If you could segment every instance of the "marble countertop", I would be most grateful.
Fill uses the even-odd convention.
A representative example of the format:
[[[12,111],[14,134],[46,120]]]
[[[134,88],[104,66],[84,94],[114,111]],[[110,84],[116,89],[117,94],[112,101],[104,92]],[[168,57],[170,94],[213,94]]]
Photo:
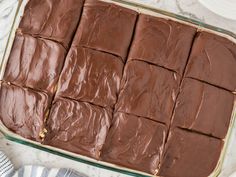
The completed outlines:
[[[17,169],[22,165],[33,164],[42,165],[50,167],[66,167],[75,169],[86,174],[90,177],[126,177],[126,175],[108,171],[63,158],[49,153],[28,147],[23,145],[8,141],[0,133],[0,150],[6,153]],[[149,4],[156,7],[182,15],[196,19],[212,25],[220,27],[231,31],[236,33],[236,21],[230,20],[217,15],[210,11],[204,7],[196,0],[135,0],[135,1]],[[17,5],[17,0],[0,0],[0,59],[3,55],[4,49],[9,33]],[[226,155],[220,177],[228,177],[232,172],[236,171],[236,126],[235,124],[232,134],[229,145],[227,150]]]

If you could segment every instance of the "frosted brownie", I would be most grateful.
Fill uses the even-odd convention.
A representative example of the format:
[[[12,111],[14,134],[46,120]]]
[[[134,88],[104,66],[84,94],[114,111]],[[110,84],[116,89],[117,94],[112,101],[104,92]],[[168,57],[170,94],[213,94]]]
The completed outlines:
[[[122,73],[124,65],[120,58],[110,54],[86,48],[78,47],[71,47],[71,48],[67,56],[65,64],[62,73],[60,77],[58,89],[57,96],[66,97],[80,101],[86,101],[100,106],[107,107],[113,107],[116,102],[118,93],[120,88],[120,81],[122,77]]]
[[[55,94],[56,88],[60,73],[62,69],[66,53],[66,50],[59,44],[55,42],[48,40],[40,38],[35,38],[29,35],[20,33],[16,33],[14,41],[6,67],[3,79],[7,82],[10,82],[20,86],[28,87],[46,92],[50,94]]]
[[[101,158],[106,161],[137,170],[146,172],[151,174],[155,174],[158,170],[164,146],[164,143],[167,132],[167,127],[164,125],[144,118],[131,115],[123,113],[116,112],[114,115],[113,122],[108,134],[105,144],[102,150]]]
[[[105,141],[106,136],[111,123],[112,115],[111,110],[103,108],[84,102],[79,102],[67,99],[61,98],[57,98],[54,103],[51,110],[50,115],[47,122],[47,130],[48,132],[44,144],[50,145],[66,150],[95,158],[100,158],[100,151]]]
[[[179,88],[179,78],[176,73],[141,61],[130,61],[126,64],[122,80],[121,89],[116,106],[116,110],[121,112],[128,113],[138,116],[144,117],[158,121],[164,123],[169,124],[171,117],[171,115]]]
[[[215,35],[207,32],[199,32],[195,38],[188,64],[187,66],[186,77],[190,77],[201,80],[203,81],[228,90],[234,92],[236,91],[236,44],[229,40],[220,36]]]
[[[35,36],[49,39],[54,40],[60,43],[65,47],[69,47],[71,41],[73,37],[80,19],[80,17],[84,0],[30,0],[25,7],[24,13],[21,20],[19,27],[22,32]]]
[[[132,10],[110,3],[100,1],[96,0],[86,0],[84,6],[80,24],[77,31],[72,45],[78,46],[79,45],[110,53],[121,57],[125,61],[128,51],[128,50],[132,37],[135,26],[135,23],[138,13]]]
[[[131,48],[129,55],[129,60],[140,60],[152,63],[166,68],[174,71],[181,75],[183,74],[185,66],[187,62],[190,51],[194,37],[196,32],[196,28],[174,21],[142,14],[140,14],[138,19],[135,31],[134,39]]]
[[[24,88],[12,85],[5,83],[1,83],[0,92],[0,119],[4,125],[12,131],[24,137],[32,140],[41,141],[44,137],[45,130],[44,129],[44,122],[49,110],[49,106],[51,99],[46,93],[34,91],[31,89]]]
[[[169,177],[206,177],[210,175],[216,167],[217,164],[220,157],[221,151],[223,146],[223,142],[222,140],[200,134],[197,134],[193,132],[190,132],[176,128],[170,131],[168,140],[165,146],[164,154],[159,173],[160,176]]]
[[[182,128],[186,128],[190,130],[193,130],[219,138],[224,139],[228,131],[231,120],[234,103],[235,96],[230,92],[201,82],[196,80],[190,79],[184,79],[180,91],[179,95],[176,102],[177,102],[175,110],[173,117],[173,122],[172,126],[177,126]]]

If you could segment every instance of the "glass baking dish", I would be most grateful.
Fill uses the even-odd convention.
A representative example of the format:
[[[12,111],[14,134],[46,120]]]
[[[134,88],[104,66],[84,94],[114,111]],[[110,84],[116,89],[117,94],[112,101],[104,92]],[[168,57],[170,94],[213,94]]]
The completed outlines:
[[[10,131],[0,122],[0,132],[4,135],[6,139],[19,143],[24,144],[31,147],[46,151],[63,157],[94,166],[105,169],[121,173],[132,176],[138,176],[143,177],[152,176],[152,175],[138,171],[126,168],[121,167],[117,165],[112,164],[95,160],[81,155],[76,154],[56,148],[38,143],[21,137],[18,135]],[[211,32],[225,37],[236,43],[236,34],[226,30],[213,26],[179,15],[165,11],[146,5],[140,4],[131,0],[103,0],[109,2],[110,2],[138,11],[138,12],[160,17],[170,19],[193,26],[197,27],[198,30]],[[3,75],[8,58],[13,42],[16,30],[18,26],[26,4],[29,0],[19,0],[19,2],[15,17],[10,34],[7,45],[5,49],[3,58],[0,61],[0,81]],[[230,137],[236,115],[236,104],[235,102],[230,125],[226,138],[223,140],[225,141],[224,146],[222,150],[221,156],[215,169],[209,177],[215,177],[219,175],[224,158],[226,148],[229,142]]]

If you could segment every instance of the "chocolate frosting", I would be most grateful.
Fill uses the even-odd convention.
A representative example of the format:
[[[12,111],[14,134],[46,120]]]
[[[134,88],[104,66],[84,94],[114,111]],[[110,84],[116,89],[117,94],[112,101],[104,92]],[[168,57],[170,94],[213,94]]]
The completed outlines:
[[[80,45],[111,53],[121,57],[125,60],[131,40],[134,28],[137,15],[137,12],[113,4],[95,0],[87,0],[85,3],[79,27],[74,38],[73,45],[77,46]]]
[[[179,87],[179,78],[176,73],[167,70],[141,61],[131,61],[126,64],[124,73],[121,85],[121,90],[116,107],[116,110],[127,113],[133,114],[139,116],[145,117],[164,123],[169,123],[174,104]]]
[[[36,38],[21,33],[17,33],[16,35],[8,61],[3,79],[4,80],[21,86],[25,86],[47,92],[51,94],[55,92],[56,87],[59,77],[59,75],[62,69],[65,56],[66,52],[65,50],[61,45],[49,40],[47,40],[40,38]]]
[[[234,104],[234,95],[231,93],[222,89],[191,79],[184,79],[183,84],[181,88],[180,95],[178,96],[177,103],[175,110],[173,122],[173,126],[177,126],[188,129],[197,131],[214,136],[221,139],[225,138],[227,132],[229,127],[232,112]]]
[[[210,33],[204,32],[200,32],[195,39],[187,68],[186,77],[191,77],[202,80],[209,83],[217,86],[222,87],[231,91],[236,91],[236,44],[227,39]]]
[[[43,144],[46,144],[80,154],[93,157],[95,158],[99,158],[101,149],[104,143],[111,122],[112,116],[112,111],[107,109],[84,102],[79,102],[61,98],[57,98],[52,107],[47,123],[47,131],[46,138]]]
[[[205,32],[197,32],[194,27],[170,20],[141,14],[129,9],[114,4],[96,0],[86,0],[82,13],[83,0],[30,0],[26,6],[25,11],[16,34],[0,90],[0,119],[6,127],[23,137],[38,141],[43,141],[44,144],[132,169],[166,177],[206,177],[215,169],[221,153],[224,139],[229,127],[234,101],[234,96],[231,92],[236,92],[236,45],[225,38]],[[64,59],[68,48],[69,53]]]
[[[57,41],[61,43],[66,47],[68,47],[76,29],[79,21],[82,8],[83,4],[83,0],[30,0],[27,4],[25,8],[24,14],[20,23],[19,28],[25,33],[26,33],[50,39]]]
[[[116,102],[118,93],[120,86],[120,81],[122,76],[123,66],[124,65],[121,60],[117,57],[110,54],[105,53],[85,48],[77,47],[72,47],[68,55],[60,78],[58,91],[57,94],[59,96],[68,97],[73,99],[85,101],[98,105],[105,107],[109,106],[113,106]]]
[[[162,66],[175,71],[180,75],[183,73],[189,54],[194,36],[196,32],[195,28],[188,25],[184,25],[180,23],[173,21],[142,14],[138,18],[137,26],[136,27],[134,39],[132,45],[129,55],[129,60],[136,59],[145,61],[150,62],[157,65]]]
[[[153,121],[144,118],[126,114],[117,112],[114,116],[113,122],[104,146],[101,156],[102,160],[110,162],[130,168],[146,172],[153,174],[156,173],[159,164],[163,149],[165,137],[166,137],[166,127],[163,125]]]
[[[209,176],[216,166],[220,156],[221,150],[223,145],[223,141],[218,139],[199,134],[194,133],[179,129],[176,128],[170,131],[168,140],[165,146],[165,150],[164,155],[159,173],[160,176],[169,177],[205,177]]]
[[[40,136],[43,132],[44,124],[43,125],[44,120],[47,115],[49,103],[50,103],[50,99],[46,93],[33,91],[33,90],[12,85],[7,84],[3,82],[0,89],[0,118],[3,123],[7,128],[16,133],[26,138],[33,140],[42,141]]]

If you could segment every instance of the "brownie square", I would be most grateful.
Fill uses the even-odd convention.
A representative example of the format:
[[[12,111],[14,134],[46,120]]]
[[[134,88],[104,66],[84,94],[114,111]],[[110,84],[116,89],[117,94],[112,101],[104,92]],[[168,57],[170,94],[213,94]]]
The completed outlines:
[[[137,25],[136,27],[135,34],[131,49],[129,55],[129,60],[133,59],[146,61],[157,65],[162,66],[175,71],[179,74],[182,75],[184,69],[189,55],[193,39],[196,32],[195,28],[188,25],[183,24],[173,21],[147,15],[141,14],[138,19]]]
[[[122,57],[123,60],[125,60],[132,37],[133,32],[137,15],[135,11],[118,6],[114,4],[95,0],[87,0],[85,3],[79,27],[77,31],[72,45],[76,45],[76,46],[80,45],[111,53],[118,56]]]
[[[112,106],[116,103],[118,91],[119,91],[123,68],[123,62],[117,57],[113,55],[90,49],[86,48],[76,47],[72,47],[66,59],[65,65],[61,74],[59,82],[59,86],[57,95],[63,97],[67,97],[81,101],[85,101],[88,102],[105,107]]]
[[[157,171],[164,146],[165,137],[166,137],[167,130],[166,126],[156,122],[144,118],[117,112],[114,116],[113,122],[108,134],[105,144],[103,147],[101,156],[102,160],[133,169],[153,174],[155,174]]]
[[[47,116],[50,102],[51,100],[47,94],[43,92],[37,92],[30,89],[7,84],[3,82],[0,89],[0,119],[5,126],[12,131],[28,139],[39,141],[41,141],[44,136],[44,121]]]
[[[66,51],[61,45],[56,43],[52,41],[39,38],[35,38],[25,34],[17,33],[14,41],[8,61],[4,75],[3,80],[13,83],[20,86],[24,86],[43,91],[53,94],[55,91],[56,87],[59,77],[59,75],[62,69],[65,57]]]
[[[57,41],[61,43],[66,47],[68,47],[76,30],[79,21],[82,8],[83,4],[83,0],[30,0],[27,4],[25,8],[23,16],[19,26],[23,33],[26,33],[37,36],[50,39]]]
[[[204,32],[199,32],[194,42],[189,61],[187,68],[186,77],[190,77],[198,79],[209,83],[229,90],[235,92],[236,90],[236,50],[236,45],[228,39],[210,33]]]
[[[84,102],[79,102],[61,98],[57,98],[52,107],[47,123],[47,132],[44,144],[50,145],[66,150],[76,153],[88,156],[95,158],[99,158],[101,149],[105,141],[106,136],[111,122],[112,116],[112,112],[103,108]]]
[[[183,177],[206,177],[210,175],[214,170],[217,165],[221,152],[223,144],[223,141],[218,139],[195,133],[175,128],[175,129],[171,130],[169,136],[167,143],[165,146],[164,156],[161,165],[159,172],[159,176]]]
[[[140,61],[131,61],[126,64],[124,74],[122,80],[121,89],[116,106],[116,110],[122,112],[133,114],[139,116],[148,118],[164,123],[169,123],[179,87],[179,77],[173,72],[167,70],[160,67],[154,66],[144,62]]]
[[[226,135],[228,130],[232,114],[234,103],[234,95],[228,91],[223,90],[213,86],[191,79],[184,79],[183,84],[181,88],[180,93],[177,99],[177,102],[173,118],[173,123],[172,125],[193,130],[223,139]]]

